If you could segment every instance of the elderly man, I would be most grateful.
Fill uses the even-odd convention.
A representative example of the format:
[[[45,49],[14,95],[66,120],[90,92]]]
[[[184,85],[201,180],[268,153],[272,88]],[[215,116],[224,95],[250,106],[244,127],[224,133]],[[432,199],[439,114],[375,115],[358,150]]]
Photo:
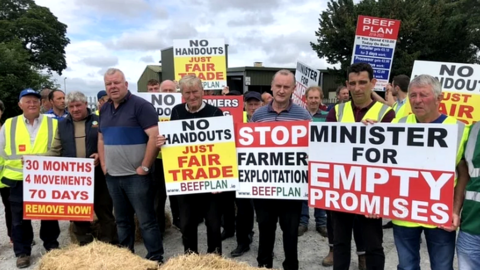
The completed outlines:
[[[327,111],[329,111],[333,108],[334,108],[336,104],[342,103],[350,101],[349,90],[346,86],[342,85],[342,86],[337,87],[336,92],[337,103],[335,104],[332,104],[327,107]]]
[[[160,92],[165,93],[173,93],[177,92],[177,84],[174,82],[170,80],[164,80],[160,85]]]
[[[52,109],[51,109],[45,113],[46,116],[54,118],[58,120],[62,120],[63,118],[67,117],[68,113],[68,112],[65,108],[65,95],[63,91],[59,90],[54,90],[49,93],[48,98],[51,105],[52,103]]]
[[[480,201],[478,197],[480,190],[480,122],[478,122],[471,127],[470,134],[465,149],[465,160],[467,164],[470,178],[466,187],[466,192],[462,212],[460,228],[457,243],[457,252],[459,269],[466,270],[473,270],[480,269],[480,228],[478,215],[480,212]],[[461,184],[458,182],[457,186]]]
[[[414,78],[410,83],[408,90],[408,98],[411,105],[413,114],[401,118],[397,118],[391,123],[423,123],[446,124],[456,124],[459,130],[456,160],[456,184],[454,194],[454,201],[452,217],[453,223],[451,226],[438,227],[404,221],[393,220],[394,228],[393,226],[394,239],[397,251],[399,263],[397,268],[400,270],[420,269],[420,234],[424,232],[428,248],[431,270],[453,270],[453,265],[455,246],[456,230],[460,224],[460,219],[459,217],[465,195],[465,188],[469,179],[467,166],[463,157],[465,146],[468,136],[468,129],[465,124],[452,117],[443,114],[439,111],[439,107],[442,100],[442,88],[440,82],[435,78],[429,75],[421,75]]]
[[[109,68],[104,77],[105,85],[110,101],[104,104],[100,110],[98,148],[101,166],[106,178],[108,188],[113,201],[119,241],[121,245],[127,247],[133,252],[135,239],[134,212],[139,221],[145,246],[147,250],[147,259],[162,263],[164,254],[162,239],[154,209],[155,188],[152,173],[154,162],[158,152],[155,143],[158,133],[158,116],[154,108],[149,102],[130,93],[128,89],[128,84],[122,71],[114,68]]]
[[[118,240],[114,216],[113,215],[113,204],[105,181],[105,177],[99,165],[97,148],[98,144],[98,115],[92,114],[88,106],[87,97],[81,92],[74,91],[67,94],[66,99],[66,103],[70,113],[64,121],[60,121],[52,147],[46,155],[55,156],[85,158],[95,158],[94,193],[94,210],[98,220],[101,234],[98,240],[108,243],[117,244]],[[80,245],[85,245],[93,241],[90,222],[74,221],[74,233]]]
[[[207,227],[207,253],[211,253],[222,254],[221,225],[221,201],[222,197],[218,194],[208,193],[199,193],[201,194],[176,195],[180,212],[180,225],[185,253],[198,253],[198,220],[205,217],[205,223]],[[204,92],[202,81],[197,77],[193,75],[186,75],[180,81],[180,90],[185,103],[175,106],[172,110],[171,121],[198,118],[214,117],[223,116],[223,112],[218,108],[203,102]],[[159,135],[157,141],[157,147],[161,147],[165,142],[165,136]]]
[[[273,199],[254,199],[254,205],[257,216],[259,231],[259,247],[257,260],[259,267],[273,268],[273,251],[275,240],[275,233],[278,220],[283,233],[283,243],[285,254],[285,259],[282,266],[286,270],[299,270],[298,251],[298,229],[302,208],[302,201],[295,200]],[[269,104],[258,109],[251,118],[251,122],[280,122],[302,120],[311,120],[311,116],[308,111],[295,104],[292,103],[291,98],[296,86],[294,74],[287,70],[280,70],[274,76],[272,80],[271,87],[273,94],[273,99]]]
[[[359,255],[359,264],[361,269],[384,269],[385,263],[385,257],[382,244],[383,240],[382,219],[369,219],[362,215],[358,215],[350,213],[331,211],[331,216],[334,224],[333,229],[334,240],[333,253],[333,262],[334,270],[346,270],[350,268],[351,250],[351,243],[352,231],[354,224],[361,227],[362,236],[365,240],[365,255]],[[372,121],[385,122],[390,122],[394,119],[395,113],[389,106],[372,99],[372,92],[376,81],[372,67],[368,64],[364,63],[356,63],[349,67],[348,72],[348,79],[346,83],[350,92],[352,97],[352,101],[337,104],[334,108],[330,110],[326,120],[328,122],[332,122],[353,123],[368,119]]]
[[[16,264],[18,268],[25,268],[30,266],[31,246],[33,239],[33,229],[30,220],[23,220],[23,172],[22,155],[38,155],[45,154],[51,147],[57,127],[58,122],[54,119],[40,114],[41,96],[35,91],[31,89],[22,90],[19,96],[19,106],[23,112],[22,115],[7,119],[0,131],[0,154],[5,160],[5,168],[3,174],[2,183],[10,187],[10,194],[9,198],[12,214],[12,236],[14,252],[17,259]],[[58,237],[60,233],[59,225],[58,221],[49,221],[41,220],[40,237],[43,240],[45,249],[48,251],[59,247]]]

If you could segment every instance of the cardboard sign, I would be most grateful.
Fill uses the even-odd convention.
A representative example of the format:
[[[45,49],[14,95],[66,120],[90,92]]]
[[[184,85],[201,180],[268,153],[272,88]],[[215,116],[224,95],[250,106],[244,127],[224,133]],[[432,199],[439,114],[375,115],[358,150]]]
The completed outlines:
[[[306,96],[305,96],[307,88],[311,86],[319,86],[320,73],[319,71],[308,66],[300,62],[297,62],[297,68],[295,74],[296,83],[296,87],[294,92],[292,98],[293,103],[298,105],[302,107],[302,108],[306,108]]]
[[[159,129],[166,138],[166,143],[162,148],[162,153],[165,158],[163,162],[167,195],[175,195],[227,191],[232,191],[237,189],[238,183],[238,174],[237,159],[235,155],[235,142],[232,116],[204,118],[159,122]]]
[[[310,123],[309,163],[309,203],[312,207],[359,214],[376,214],[386,218],[409,221],[432,225],[450,224],[453,211],[453,204],[457,134],[457,125],[427,124],[378,124],[366,126],[361,123],[350,124],[342,123]]]
[[[352,58],[352,63],[367,63],[371,65],[374,71],[374,77],[378,80],[374,88],[375,91],[384,91],[388,83],[397,39],[400,27],[400,21],[382,18],[371,17],[360,15],[358,20]]]
[[[454,117],[468,125],[472,125],[480,119],[480,65],[442,62],[419,61],[415,61],[411,77],[412,81],[417,75],[426,74],[436,77],[441,82],[443,93],[443,100],[439,109],[441,113]],[[410,103],[405,103],[405,116],[412,113]]]
[[[135,95],[140,97],[146,100],[152,104],[156,110],[160,121],[169,121],[172,111],[173,107],[177,105],[182,103],[182,97],[180,93],[135,93]]]
[[[181,40],[173,40],[175,80],[179,81],[184,75],[193,74],[202,80],[204,89],[221,89],[226,86],[227,74],[225,47],[224,39],[214,39],[192,40],[185,39]]]
[[[234,123],[243,123],[243,111],[244,105],[243,96],[204,96],[204,102],[219,108],[223,111],[224,115],[232,115]]]
[[[239,174],[239,189],[237,192],[237,198],[266,198],[275,199],[306,200],[308,196],[307,191],[307,187],[308,178],[307,174],[308,126],[309,121],[294,121],[290,122],[283,122],[281,126],[276,122],[254,123],[242,123],[236,125],[236,138]]]
[[[24,156],[24,166],[23,171],[24,177],[23,194],[24,206],[23,204],[24,213],[23,218],[28,219],[86,221],[93,221],[94,185],[94,160],[81,158],[66,158],[35,156]]]

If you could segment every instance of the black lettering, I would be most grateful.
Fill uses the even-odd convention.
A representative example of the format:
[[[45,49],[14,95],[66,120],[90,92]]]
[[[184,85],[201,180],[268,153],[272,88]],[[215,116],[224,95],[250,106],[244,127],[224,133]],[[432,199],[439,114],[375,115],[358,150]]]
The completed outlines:
[[[392,164],[398,164],[395,158],[397,155],[397,151],[393,149],[384,149],[383,152],[383,162],[384,164],[388,164],[390,160],[391,165]]]
[[[341,126],[340,129],[340,143],[345,143],[346,141],[347,138],[349,143],[355,144],[356,143],[357,131],[355,126]]]
[[[308,156],[306,152],[297,152],[297,166],[300,165],[306,166],[308,165],[307,156]],[[300,163],[301,161],[301,165]]]
[[[363,152],[364,148],[356,147],[353,148],[352,157],[352,161],[356,161],[358,160],[357,157],[359,156],[363,156]]]
[[[448,146],[445,141],[446,135],[447,137],[447,132],[445,129],[439,128],[429,128],[428,131],[428,137],[427,146],[430,147],[434,147],[435,145],[435,141],[437,142],[440,147],[444,148],[448,147]],[[458,134],[458,136],[462,136],[462,134]]]
[[[264,165],[268,165],[268,154],[266,153],[258,153],[258,162],[260,166]]]
[[[328,142],[329,126],[320,126],[313,125],[312,127],[311,125],[310,142]]]
[[[424,128],[420,128],[412,127],[407,129],[407,146],[417,146],[422,147],[425,145],[421,142],[416,141],[416,139],[422,139],[423,137]]]
[[[376,163],[380,160],[381,156],[380,151],[378,149],[374,148],[371,148],[366,150],[366,154],[365,157],[368,162]],[[372,153],[374,153],[373,157],[372,158]]]
[[[295,155],[294,157],[295,153],[293,152],[286,152],[285,154],[284,152],[285,158],[283,165],[286,166],[294,166],[296,162],[295,161]],[[281,162],[280,164],[282,164]]]
[[[371,144],[380,145],[384,143],[385,141],[385,137],[382,132],[384,132],[384,128],[379,126],[372,126],[370,130],[370,135],[373,137],[369,139],[369,141]]]
[[[405,127],[387,127],[387,131],[392,132],[392,140],[391,144],[394,145],[399,145],[399,137],[400,132],[405,132]]]
[[[182,130],[184,131],[191,130],[195,130],[195,121],[193,120],[189,120],[191,121],[182,121]]]

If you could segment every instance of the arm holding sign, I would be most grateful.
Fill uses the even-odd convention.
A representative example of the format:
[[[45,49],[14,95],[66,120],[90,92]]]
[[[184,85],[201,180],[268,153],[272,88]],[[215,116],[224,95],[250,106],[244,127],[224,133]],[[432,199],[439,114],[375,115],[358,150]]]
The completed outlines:
[[[53,141],[52,145],[50,149],[47,153],[43,154],[46,156],[61,156],[62,151],[62,147],[59,133],[59,129],[57,129],[56,134]]]
[[[463,204],[465,196],[465,192],[467,184],[470,178],[469,175],[468,168],[466,164],[465,160],[461,160],[457,166],[456,170],[458,174],[457,181],[454,191],[454,199],[453,208],[452,221],[452,225],[448,227],[446,226],[440,226],[440,228],[450,232],[455,230],[459,227],[460,223],[460,214]]]

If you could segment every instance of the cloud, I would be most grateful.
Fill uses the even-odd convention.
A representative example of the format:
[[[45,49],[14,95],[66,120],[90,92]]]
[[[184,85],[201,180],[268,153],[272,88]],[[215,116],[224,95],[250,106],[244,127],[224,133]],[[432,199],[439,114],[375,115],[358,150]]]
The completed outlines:
[[[85,9],[91,12],[96,12],[104,14],[108,16],[114,16],[123,15],[129,17],[135,17],[141,14],[150,9],[150,6],[148,2],[144,0],[130,0],[126,1],[122,0],[74,0],[74,4],[81,6]]]
[[[114,56],[99,56],[95,57],[87,57],[82,59],[82,62],[86,64],[87,65],[94,67],[105,67],[116,66],[118,63],[118,57]]]
[[[237,27],[250,26],[259,25],[263,26],[271,24],[275,21],[273,16],[272,13],[267,13],[261,12],[255,11],[257,12],[249,12],[244,15],[245,16],[235,18],[229,21],[228,20],[227,26],[232,27]]]
[[[144,56],[139,59],[141,61],[146,63],[150,63],[154,62],[154,60],[152,56],[150,55],[146,55],[148,56]]]

